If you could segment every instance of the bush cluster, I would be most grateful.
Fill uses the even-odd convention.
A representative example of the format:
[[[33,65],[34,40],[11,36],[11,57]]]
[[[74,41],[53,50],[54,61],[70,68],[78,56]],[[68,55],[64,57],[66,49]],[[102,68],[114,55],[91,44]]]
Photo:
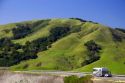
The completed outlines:
[[[80,77],[80,78],[74,75],[71,75],[73,76],[64,77],[64,83],[93,83],[92,79],[91,81],[92,76],[91,75],[87,75],[83,77]]]
[[[70,32],[70,28],[68,27],[54,27],[56,28],[52,28],[50,31],[50,35],[47,37],[40,38],[35,40],[31,42],[28,41],[24,44],[26,45],[13,44],[15,43],[11,42],[11,38],[4,38],[0,39],[0,66],[9,66],[19,63],[19,62],[24,60],[33,59],[37,58],[37,54],[38,52],[46,50],[51,47],[51,44],[61,38],[69,34]],[[19,27],[21,28],[13,29],[14,37],[16,39],[23,37],[29,33],[30,29],[27,27],[28,28],[24,27]]]
[[[87,48],[88,52],[87,56],[85,60],[82,64],[82,66],[89,64],[100,59],[99,53],[101,49],[101,48],[102,47],[97,44],[92,40],[89,41],[84,44]]]
[[[21,26],[17,26],[17,27],[12,29],[13,37],[13,39],[19,39],[24,37],[30,33],[31,32],[31,28],[27,25],[23,26],[25,25],[19,25]]]
[[[15,44],[11,42],[10,38],[3,38],[1,39],[0,40],[0,66],[10,66],[14,64],[16,64],[23,60],[25,60],[37,58],[36,54],[31,51],[24,51],[26,50],[21,48],[24,47],[18,44]],[[21,50],[23,51],[20,51]]]

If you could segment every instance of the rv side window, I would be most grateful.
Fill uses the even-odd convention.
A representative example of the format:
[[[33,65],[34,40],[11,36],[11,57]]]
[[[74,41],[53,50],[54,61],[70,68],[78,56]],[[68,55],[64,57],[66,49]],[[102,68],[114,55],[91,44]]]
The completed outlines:
[[[97,69],[93,69],[93,71],[99,71]]]
[[[110,73],[108,70],[106,71],[101,71],[104,73]]]

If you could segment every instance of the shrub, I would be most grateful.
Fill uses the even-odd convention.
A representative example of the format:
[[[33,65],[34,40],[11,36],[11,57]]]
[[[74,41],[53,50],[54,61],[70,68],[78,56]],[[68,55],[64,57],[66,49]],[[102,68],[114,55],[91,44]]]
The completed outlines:
[[[65,36],[69,33],[70,29],[69,27],[54,27],[56,28],[52,28],[50,31],[51,34],[50,35],[48,38],[50,42],[52,42],[56,41],[56,40],[61,38]]]
[[[80,77],[80,78],[74,75],[71,75],[73,76],[64,77],[64,83],[93,83],[92,79],[91,81],[92,76],[91,75],[87,75],[83,77]]]
[[[69,19],[74,19],[78,20],[82,22],[87,22],[87,21],[80,18],[71,18]]]
[[[101,47],[92,40],[89,41],[84,44],[87,48],[88,52],[88,53],[85,59],[85,60],[81,65],[83,66],[91,63],[100,59],[99,53],[101,49]]]
[[[3,30],[6,34],[10,32],[10,30],[9,29],[5,29]]]
[[[25,69],[30,65],[27,64],[26,63],[23,67],[23,69]]]
[[[109,30],[111,31],[114,41],[119,42],[121,42],[124,38],[125,40],[125,36],[123,32],[122,34],[121,31],[124,32],[124,30],[118,29],[115,30],[111,29]]]
[[[30,27],[25,25],[26,26],[17,26],[17,27],[12,29],[12,30],[14,37],[12,38],[16,39],[19,39],[24,37],[30,33],[31,31]]]
[[[43,64],[40,62],[35,65],[38,67],[39,67]]]
[[[97,43],[96,45],[95,41],[91,40],[89,41],[84,44],[90,52],[91,51],[100,52],[98,51],[102,49],[101,48]]]
[[[8,38],[3,38],[1,39],[0,40],[0,66],[9,66],[19,63],[19,62],[24,60],[33,59],[37,58],[36,52],[35,54],[33,51],[32,51],[26,48],[26,49],[21,48],[24,46],[20,46],[22,45],[12,43],[10,39]],[[21,52],[18,50],[22,49],[22,51]]]
[[[117,28],[115,28],[115,29],[120,31],[124,33],[125,33],[125,29]]]

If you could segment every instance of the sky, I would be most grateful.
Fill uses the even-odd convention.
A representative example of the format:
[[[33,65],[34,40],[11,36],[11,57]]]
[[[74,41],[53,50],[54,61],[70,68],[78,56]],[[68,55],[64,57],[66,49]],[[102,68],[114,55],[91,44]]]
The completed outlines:
[[[11,23],[24,21],[31,20],[43,19],[54,18],[73,18],[71,17],[78,18],[82,18],[82,19],[96,22],[115,28],[125,28],[125,0],[0,0],[0,24],[6,24]]]

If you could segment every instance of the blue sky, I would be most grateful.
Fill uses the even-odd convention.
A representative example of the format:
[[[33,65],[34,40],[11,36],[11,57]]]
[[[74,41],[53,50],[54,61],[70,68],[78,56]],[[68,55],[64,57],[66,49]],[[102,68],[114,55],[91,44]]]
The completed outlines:
[[[23,21],[37,19],[54,18],[67,18],[76,17],[81,18],[87,20],[95,21],[108,26],[115,27],[125,28],[125,0],[0,0],[0,24],[5,24],[10,23]]]

